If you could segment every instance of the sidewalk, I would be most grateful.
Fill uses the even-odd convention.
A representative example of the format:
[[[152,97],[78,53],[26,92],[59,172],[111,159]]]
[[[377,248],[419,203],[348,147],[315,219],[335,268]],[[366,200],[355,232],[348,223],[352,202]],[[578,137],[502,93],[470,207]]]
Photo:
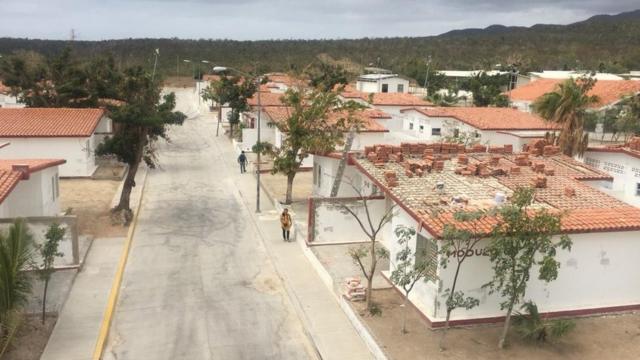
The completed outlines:
[[[256,181],[252,175],[248,173],[236,176],[235,182],[246,205],[253,215],[253,219],[259,232],[262,236],[266,247],[269,252],[293,302],[297,309],[307,331],[322,359],[348,359],[352,360],[367,359],[372,359],[373,356],[341,308],[335,297],[329,290],[305,256],[299,244],[283,242],[279,223],[279,214],[264,191],[261,191],[261,214],[254,214],[255,205]],[[300,236],[296,236],[297,241],[305,241]],[[226,144],[228,151],[232,151],[231,146]],[[236,159],[232,155],[226,158]]]

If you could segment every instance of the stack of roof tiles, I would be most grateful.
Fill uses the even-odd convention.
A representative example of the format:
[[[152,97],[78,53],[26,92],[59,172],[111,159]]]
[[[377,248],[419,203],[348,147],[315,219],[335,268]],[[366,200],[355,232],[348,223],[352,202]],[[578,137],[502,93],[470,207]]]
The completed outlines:
[[[560,153],[557,147],[543,141],[532,145],[527,152],[515,154],[503,147],[501,152],[488,152],[487,147],[466,148],[450,144],[402,144],[399,146],[379,145],[365,148],[366,156],[354,159],[357,166],[435,236],[440,236],[445,224],[452,222],[454,213],[464,208],[490,208],[497,205],[494,198],[499,191],[509,198],[518,187],[532,187],[536,189],[534,208],[545,209],[562,215],[562,229],[566,232],[582,232],[640,230],[640,209],[628,205],[582,182],[581,180],[613,180],[608,174],[592,168]],[[479,229],[489,233],[498,220],[489,216],[482,220]]]

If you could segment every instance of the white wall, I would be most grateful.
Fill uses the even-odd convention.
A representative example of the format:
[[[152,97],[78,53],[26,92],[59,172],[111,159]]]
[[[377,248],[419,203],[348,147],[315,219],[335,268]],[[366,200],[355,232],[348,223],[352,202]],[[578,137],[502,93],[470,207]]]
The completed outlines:
[[[524,301],[533,300],[543,312],[565,311],[640,304],[640,288],[628,285],[640,282],[640,265],[635,257],[640,251],[640,231],[633,232],[570,234],[573,244],[571,252],[559,250],[556,258],[561,264],[558,279],[548,284],[537,279],[537,268],[533,268]],[[477,245],[478,254],[467,258],[464,263],[458,281],[457,289],[480,300],[480,305],[472,310],[456,309],[452,314],[452,320],[494,317],[502,316],[506,313],[500,309],[501,298],[495,293],[491,295],[481,286],[491,280],[493,270],[488,256],[482,255],[482,251],[488,244],[489,240],[485,239]],[[432,321],[444,321],[447,312],[443,305],[446,299],[441,293],[450,287],[455,270],[452,262],[446,269],[439,267],[438,277],[442,284],[439,294],[437,284],[433,281],[417,283],[410,299]],[[401,209],[392,221],[393,229],[400,224],[417,228],[417,222]],[[392,268],[400,247],[394,241],[389,248]],[[415,252],[415,240],[411,240],[410,245]],[[422,235],[430,236],[423,230]]]
[[[21,103],[19,103],[16,97],[4,94],[0,94],[0,107],[3,108],[21,108],[25,107],[25,105]]]
[[[93,137],[79,138],[0,138],[0,142],[10,142],[11,144],[0,150],[0,158],[5,159],[64,159],[68,162],[60,166],[59,174],[63,177],[87,177],[92,175],[96,168],[95,159],[95,149],[97,142],[94,135]]]
[[[4,210],[0,210],[0,216],[4,218],[47,216],[55,216],[59,214],[59,193],[58,170],[55,166],[31,174],[29,179],[20,181],[6,199],[2,203]]]
[[[578,159],[589,165],[610,174],[614,179],[612,186],[609,190],[611,195],[634,206],[640,206],[640,196],[636,193],[640,184],[640,159],[623,153],[586,151],[582,159]]]
[[[340,242],[346,242],[367,241],[368,238],[352,215],[341,211],[339,206],[332,202],[326,202],[322,201],[317,203],[315,211],[315,225],[316,235],[314,239],[314,243]],[[385,199],[378,200],[368,200],[367,205],[373,221],[375,223],[380,221],[385,212]],[[364,220],[366,216],[364,206],[361,201],[353,200],[346,203],[360,218]]]
[[[337,172],[340,160],[333,158],[322,156],[314,156],[313,163],[313,195],[319,197],[329,197]],[[339,188],[338,197],[354,197],[358,195],[357,189],[365,195],[381,194],[380,190],[375,187],[367,177],[362,174],[353,166],[346,165],[343,177],[343,182]]]
[[[392,93],[401,92],[405,93],[409,91],[409,81],[398,77],[393,77],[374,81],[362,81],[358,80],[356,83],[356,89],[363,92],[375,93],[382,92],[382,85],[387,83],[388,87],[388,91],[386,92]],[[403,89],[400,91],[398,91],[398,86],[399,84],[403,85]]]

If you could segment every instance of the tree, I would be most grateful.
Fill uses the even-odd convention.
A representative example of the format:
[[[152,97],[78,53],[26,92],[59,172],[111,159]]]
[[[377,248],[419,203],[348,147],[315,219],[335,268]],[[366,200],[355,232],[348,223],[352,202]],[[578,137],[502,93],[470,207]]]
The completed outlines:
[[[391,281],[397,286],[401,287],[404,292],[402,322],[401,331],[403,334],[407,332],[406,327],[406,315],[409,296],[415,285],[421,280],[429,278],[429,273],[434,260],[427,257],[427,254],[422,254],[414,253],[408,243],[417,236],[415,229],[400,225],[395,230],[395,234],[397,238],[397,242],[403,249],[396,254],[396,265],[390,276]]]
[[[479,299],[465,295],[463,291],[457,290],[457,285],[463,264],[468,257],[473,255],[479,242],[482,240],[484,234],[478,226],[487,215],[486,211],[478,210],[474,211],[459,211],[453,214],[453,221],[445,225],[440,248],[438,252],[440,256],[440,266],[445,270],[449,264],[454,261],[455,272],[450,285],[444,292],[446,311],[446,316],[445,325],[442,331],[439,346],[441,350],[445,349],[444,343],[448,331],[451,314],[455,309],[462,308],[469,310],[479,305]]]
[[[0,356],[4,353],[16,329],[19,322],[19,309],[27,302],[28,296],[31,292],[31,278],[25,270],[31,265],[33,254],[33,239],[24,220],[16,220],[10,228],[8,234],[0,234],[0,336],[2,347],[0,350]]]
[[[367,282],[366,299],[366,307],[370,313],[374,310],[372,299],[373,281],[377,268],[377,264],[380,259],[386,259],[389,255],[387,250],[383,247],[378,245],[377,238],[383,227],[391,221],[395,205],[388,208],[382,214],[374,217],[369,204],[370,197],[364,194],[361,189],[348,180],[346,181],[357,195],[357,200],[345,202],[341,201],[336,204],[342,213],[350,215],[354,218],[368,239],[368,244],[350,248],[348,253],[354,262],[360,269]],[[364,214],[360,214],[360,209],[364,209]],[[365,264],[369,258],[369,265]]]
[[[296,89],[287,89],[282,99],[283,104],[287,106],[285,120],[276,122],[275,126],[286,135],[280,148],[276,148],[271,144],[266,143],[256,144],[253,151],[274,156],[272,173],[281,173],[287,176],[287,187],[285,203],[289,205],[292,201],[293,181],[304,159],[314,153],[325,153],[334,151],[337,145],[342,144],[345,131],[358,122],[353,113],[362,106],[352,101],[342,102],[336,93],[316,90]]]
[[[336,85],[346,85],[348,82],[348,73],[342,66],[329,64],[323,61],[316,61],[306,69],[305,73],[309,78],[309,83],[312,87],[321,91],[332,91]]]
[[[490,294],[497,291],[504,300],[500,304],[502,309],[507,311],[504,326],[499,343],[499,348],[504,348],[506,343],[512,314],[515,305],[523,299],[530,276],[531,269],[534,265],[539,266],[538,279],[547,282],[557,279],[560,263],[555,259],[558,249],[571,250],[571,239],[567,236],[562,234],[556,242],[553,237],[561,232],[561,214],[551,213],[545,209],[533,209],[529,206],[534,202],[535,189],[529,188],[519,188],[514,191],[511,201],[497,209],[497,214],[499,221],[491,233],[491,242],[487,248],[494,273],[492,280],[483,286],[489,289]]]
[[[120,94],[127,102],[120,106],[112,107],[111,118],[116,125],[114,134],[97,147],[96,151],[97,155],[115,155],[119,161],[129,164],[129,170],[126,177],[118,205],[112,211],[117,212],[122,212],[124,216],[124,222],[128,224],[132,217],[130,206],[130,194],[135,184],[135,178],[139,165],[144,161],[152,170],[156,165],[156,154],[153,145],[159,138],[167,139],[167,130],[169,125],[181,125],[186,117],[183,113],[173,111],[175,107],[175,93],[165,94],[160,101],[160,88],[158,83],[152,80],[150,74],[140,67],[135,67],[124,70]]]
[[[233,137],[234,129],[239,122],[241,113],[245,111],[249,110],[248,99],[252,97],[258,90],[258,86],[255,79],[251,78],[244,78],[236,76],[230,77],[223,74],[220,79],[212,82],[208,87],[204,89],[201,95],[205,100],[211,100],[216,101],[219,105],[219,122],[222,115],[221,108],[222,104],[229,104],[231,111],[228,115],[228,120],[230,124],[230,136]]]
[[[50,226],[45,235],[46,241],[41,245],[38,248],[42,262],[39,271],[40,277],[44,283],[42,310],[42,323],[45,324],[46,307],[47,293],[49,282],[54,271],[54,264],[55,258],[63,256],[64,254],[58,250],[60,241],[63,239],[67,229],[62,228],[59,224],[55,223]]]
[[[597,81],[594,78],[586,77],[577,80],[569,79],[558,85],[558,88],[554,92],[546,93],[535,101],[532,106],[535,112],[547,120],[560,125],[561,128],[558,143],[562,152],[567,156],[582,155],[588,146],[588,132],[585,131],[586,110],[598,101],[597,96],[588,94]]]
[[[539,313],[537,305],[531,301],[527,301],[522,306],[523,312],[518,312],[514,320],[514,325],[523,339],[530,341],[545,342],[550,339],[556,339],[565,335],[575,328],[575,323],[569,320],[546,320]]]

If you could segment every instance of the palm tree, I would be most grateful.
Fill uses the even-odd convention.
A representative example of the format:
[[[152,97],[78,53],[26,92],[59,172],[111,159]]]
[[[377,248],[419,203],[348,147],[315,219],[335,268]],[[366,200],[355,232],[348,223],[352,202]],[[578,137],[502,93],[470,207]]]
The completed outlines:
[[[559,124],[561,128],[558,143],[562,152],[569,156],[582,155],[588,146],[588,133],[584,128],[587,108],[598,101],[597,96],[587,94],[595,84],[596,80],[592,78],[582,78],[578,79],[569,79],[558,85],[557,89],[553,92],[547,93],[536,100],[533,105],[534,111],[549,121]]]
[[[31,291],[31,278],[28,273],[24,271],[31,265],[33,250],[33,239],[27,228],[26,223],[22,220],[16,220],[9,230],[8,234],[0,234],[0,335],[5,336],[11,329],[15,313],[21,306],[25,304]]]

